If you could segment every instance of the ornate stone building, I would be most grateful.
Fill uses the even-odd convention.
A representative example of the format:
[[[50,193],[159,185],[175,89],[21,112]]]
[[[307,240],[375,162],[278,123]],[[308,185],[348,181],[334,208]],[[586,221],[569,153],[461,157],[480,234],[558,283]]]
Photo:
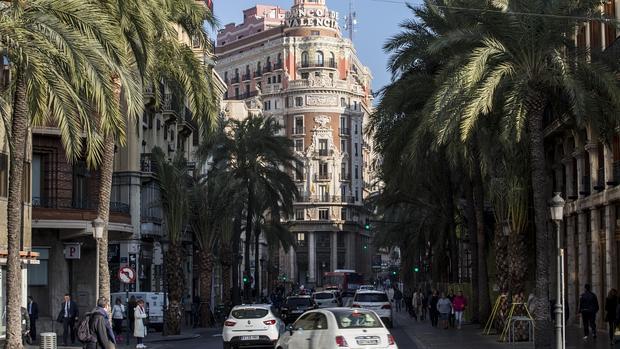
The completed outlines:
[[[244,11],[244,22],[238,25],[229,24],[219,32],[216,53],[218,60],[216,69],[227,85],[225,98],[241,100],[260,107],[264,115],[275,118],[284,128],[280,131],[292,140],[295,152],[303,163],[302,176],[294,178],[303,197],[295,205],[294,217],[289,217],[290,229],[297,237],[298,247],[280,255],[279,273],[291,281],[310,286],[321,286],[323,272],[351,268],[370,276],[370,262],[371,252],[369,232],[364,231],[362,221],[365,215],[363,207],[364,189],[373,181],[367,178],[371,148],[364,142],[363,131],[364,121],[370,112],[372,99],[370,85],[372,77],[370,71],[359,60],[352,42],[341,35],[338,23],[338,13],[328,10],[324,0],[295,0],[290,12],[275,6],[260,5]]]

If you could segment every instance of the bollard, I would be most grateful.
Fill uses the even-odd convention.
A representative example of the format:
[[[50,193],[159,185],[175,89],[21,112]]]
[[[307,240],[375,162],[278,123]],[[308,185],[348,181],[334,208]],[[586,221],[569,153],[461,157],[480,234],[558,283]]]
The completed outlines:
[[[57,349],[57,337],[56,333],[52,332],[46,332],[40,334],[40,349]]]

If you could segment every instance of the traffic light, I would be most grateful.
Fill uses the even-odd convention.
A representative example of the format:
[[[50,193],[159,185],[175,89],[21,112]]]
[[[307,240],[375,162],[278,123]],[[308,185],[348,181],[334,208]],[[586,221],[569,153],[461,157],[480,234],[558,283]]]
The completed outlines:
[[[413,271],[416,273],[420,272],[419,271],[419,269],[416,265],[416,267],[414,267]]]
[[[392,275],[395,276],[397,275],[397,271],[392,271]]]
[[[366,230],[370,230],[371,226],[370,224],[370,220],[367,218],[366,217],[365,222],[364,229]]]
[[[248,284],[249,282],[249,278],[244,272],[243,276],[243,280],[242,278],[244,284]]]
[[[368,245],[366,244],[364,244],[363,247],[364,250],[368,249]]]

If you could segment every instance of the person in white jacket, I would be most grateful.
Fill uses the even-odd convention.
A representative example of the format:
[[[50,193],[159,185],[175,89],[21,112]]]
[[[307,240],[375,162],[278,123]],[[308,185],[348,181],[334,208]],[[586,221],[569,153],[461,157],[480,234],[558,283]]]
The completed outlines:
[[[134,310],[134,336],[136,337],[137,343],[136,348],[140,349],[147,348],[143,343],[144,337],[146,337],[147,329],[144,323],[143,319],[147,318],[147,315],[145,311],[144,304],[144,300],[139,299],[136,306]]]

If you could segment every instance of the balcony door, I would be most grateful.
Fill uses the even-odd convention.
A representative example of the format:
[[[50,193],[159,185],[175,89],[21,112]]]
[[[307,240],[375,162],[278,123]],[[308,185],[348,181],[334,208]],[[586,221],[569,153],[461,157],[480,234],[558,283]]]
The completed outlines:
[[[74,165],[73,172],[73,208],[82,209],[89,209],[88,196],[88,179],[89,175],[88,170],[84,161],[79,161]]]

